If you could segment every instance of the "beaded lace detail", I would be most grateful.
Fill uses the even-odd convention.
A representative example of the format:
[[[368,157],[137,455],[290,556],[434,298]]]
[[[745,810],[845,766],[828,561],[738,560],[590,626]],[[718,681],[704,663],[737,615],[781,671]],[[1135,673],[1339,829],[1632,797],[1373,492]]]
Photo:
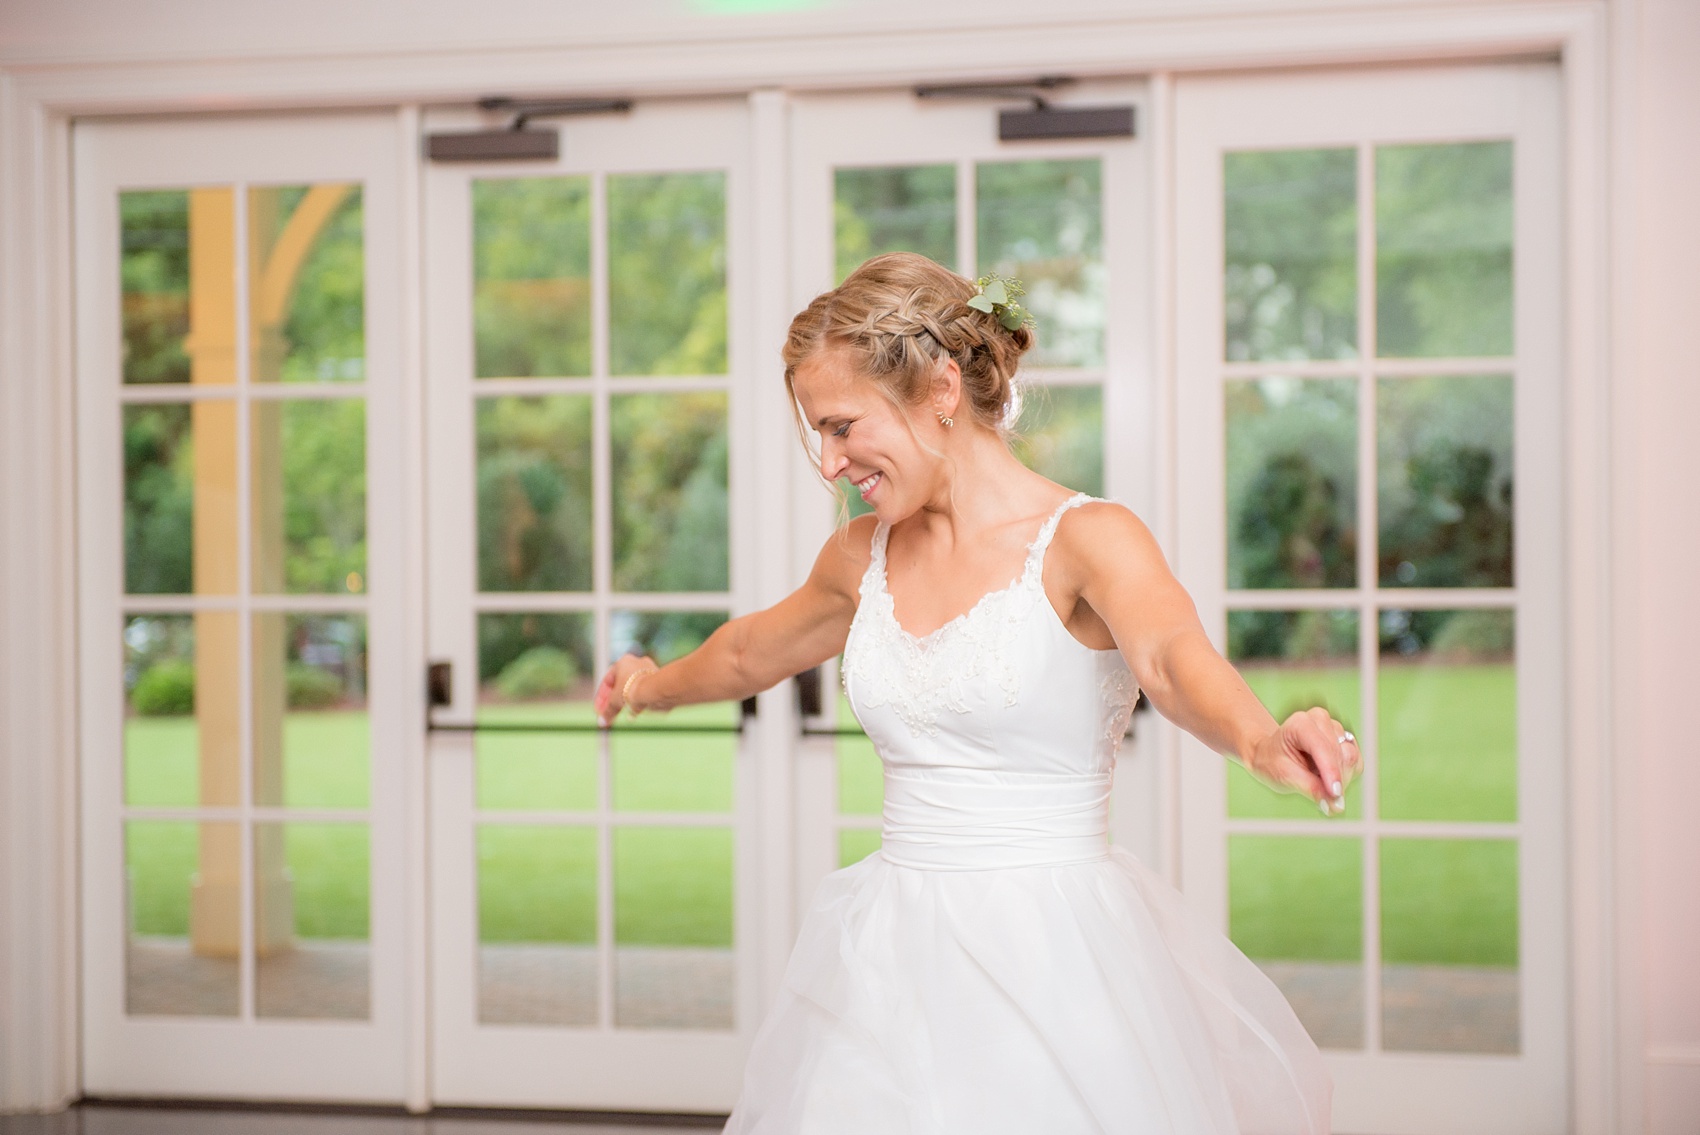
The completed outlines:
[[[1130,670],[1123,666],[1115,669],[1106,675],[1100,686],[1107,714],[1105,739],[1110,742],[1113,750],[1118,749],[1126,734],[1139,696],[1139,688]]]
[[[897,622],[886,576],[887,525],[879,524],[872,540],[870,562],[860,585],[860,600],[844,655],[844,680],[856,682],[858,699],[870,708],[888,705],[914,734],[936,735],[942,712],[969,713],[971,694],[989,680],[1002,690],[1008,706],[1016,704],[1020,691],[1012,644],[1036,602],[1047,602],[1042,585],[1043,556],[1065,512],[1096,499],[1079,493],[1062,504],[1043,525],[1028,549],[1021,575],[1009,585],[982,596],[971,609],[924,636],[913,636]]]

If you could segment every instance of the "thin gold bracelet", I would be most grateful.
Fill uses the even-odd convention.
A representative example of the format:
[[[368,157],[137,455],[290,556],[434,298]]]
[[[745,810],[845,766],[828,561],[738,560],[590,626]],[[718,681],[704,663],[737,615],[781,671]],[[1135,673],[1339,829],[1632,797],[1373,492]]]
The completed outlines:
[[[632,697],[635,683],[641,678],[658,671],[659,667],[652,664],[646,668],[641,668],[628,677],[622,688],[622,700],[624,705],[635,718],[641,711],[635,704]]]

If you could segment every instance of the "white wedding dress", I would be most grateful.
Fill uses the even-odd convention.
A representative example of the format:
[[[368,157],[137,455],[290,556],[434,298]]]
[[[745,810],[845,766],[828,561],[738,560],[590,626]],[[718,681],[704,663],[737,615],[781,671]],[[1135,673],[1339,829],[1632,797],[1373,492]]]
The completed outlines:
[[[1192,919],[1178,894],[1124,850],[1107,844],[1107,812],[1114,758],[1137,692],[1118,652],[1089,650],[1068,634],[1040,584],[1044,553],[1064,513],[1092,497],[1067,501],[1039,530],[1019,579],[920,640],[898,626],[885,580],[886,527],[878,527],[844,656],[845,691],[885,765],[883,850],[827,878],[806,917],[777,1001],[754,1041],[739,1102],[724,1130],[739,1135],[1317,1135],[1328,1131],[1331,1084],[1319,1054],[1275,986],[1222,936]]]

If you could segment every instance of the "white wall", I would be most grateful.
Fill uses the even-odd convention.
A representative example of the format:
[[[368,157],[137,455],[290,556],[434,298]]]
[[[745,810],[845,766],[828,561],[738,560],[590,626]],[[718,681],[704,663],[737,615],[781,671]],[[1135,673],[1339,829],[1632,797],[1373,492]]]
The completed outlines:
[[[1640,918],[1646,1057],[1646,1129],[1659,1135],[1693,1135],[1700,1130],[1700,757],[1695,708],[1700,672],[1700,356],[1700,66],[1700,4],[1692,0],[1641,0],[1636,45],[1634,198],[1622,204],[1633,209],[1633,290],[1624,297],[1634,313],[1624,331],[1632,365],[1621,377],[1619,470],[1620,594],[1630,598],[1619,613],[1629,667],[1622,672],[1619,731],[1638,762]]]

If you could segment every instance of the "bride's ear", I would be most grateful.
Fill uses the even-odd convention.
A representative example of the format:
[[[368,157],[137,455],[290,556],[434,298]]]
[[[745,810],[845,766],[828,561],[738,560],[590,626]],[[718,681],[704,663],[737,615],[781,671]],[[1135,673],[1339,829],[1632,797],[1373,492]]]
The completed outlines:
[[[929,394],[929,407],[936,416],[956,418],[962,402],[962,376],[955,359],[946,358],[934,369]]]

